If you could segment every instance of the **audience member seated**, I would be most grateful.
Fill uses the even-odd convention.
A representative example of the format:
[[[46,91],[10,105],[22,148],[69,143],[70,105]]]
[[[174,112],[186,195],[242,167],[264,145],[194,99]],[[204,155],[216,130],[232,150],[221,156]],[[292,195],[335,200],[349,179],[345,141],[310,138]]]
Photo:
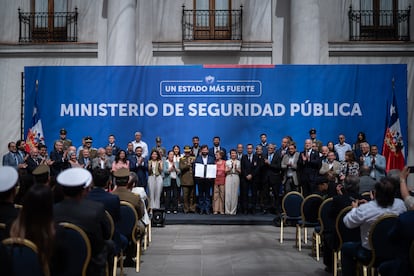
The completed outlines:
[[[110,228],[106,221],[104,204],[85,199],[86,190],[92,182],[92,176],[90,172],[82,168],[70,168],[60,173],[57,178],[57,182],[61,186],[64,196],[64,200],[54,205],[54,211],[55,219],[56,223],[65,222],[69,222],[75,224],[85,231],[91,243],[92,254],[90,263],[88,269],[87,275],[100,275],[104,272],[109,250],[111,250],[105,242],[105,239],[109,238],[110,234]],[[60,265],[60,258],[64,258],[67,256],[57,256],[56,269],[64,270],[65,268]],[[57,234],[57,244],[59,243]]]
[[[360,226],[361,236],[361,242],[348,242],[344,243],[341,250],[342,254],[342,271],[344,276],[352,275],[356,275],[356,266],[357,260],[364,262],[368,262],[371,257],[371,249],[368,240],[369,232],[370,228],[377,218],[384,214],[393,214],[398,215],[406,211],[406,207],[401,199],[394,198],[395,190],[395,186],[392,179],[385,177],[375,184],[374,200],[368,202],[365,200],[356,200],[352,202],[353,209],[345,216],[343,221],[347,227],[352,228]]]
[[[110,193],[105,190],[108,187],[110,175],[109,169],[101,169],[97,167],[92,171],[93,179],[93,186],[87,195],[86,199],[102,203],[106,211],[108,211],[111,216],[113,220],[115,225],[120,219],[120,200],[118,196]],[[113,239],[115,243],[116,248],[114,249],[118,252],[126,248],[128,242],[126,237],[122,235],[115,229]]]
[[[360,171],[359,172],[360,176],[359,191],[360,194],[374,190],[374,187],[376,182],[370,175],[370,168],[367,166],[364,165],[360,167]]]
[[[36,184],[29,189],[24,198],[23,206],[17,218],[11,226],[10,237],[17,238],[27,239],[33,242],[37,247],[39,260],[42,265],[46,276],[50,271],[50,264],[53,248],[55,233],[53,218],[53,196],[49,187],[41,184]]]
[[[17,170],[10,166],[0,167],[0,223],[6,223],[6,229],[4,232],[0,232],[0,241],[8,237],[11,224],[15,220],[18,215],[19,211],[18,209],[14,207],[14,201],[16,194],[16,186],[18,182],[18,175]]]
[[[336,218],[342,209],[348,206],[350,206],[355,199],[359,199],[359,179],[357,176],[349,175],[344,179],[344,183],[337,185],[337,195],[333,197],[331,209],[329,212],[329,216],[332,222],[332,225],[324,225],[323,236],[324,241],[323,254],[323,261],[326,266],[325,270],[329,272],[333,270],[333,249],[338,247],[338,238],[335,229],[335,222]]]

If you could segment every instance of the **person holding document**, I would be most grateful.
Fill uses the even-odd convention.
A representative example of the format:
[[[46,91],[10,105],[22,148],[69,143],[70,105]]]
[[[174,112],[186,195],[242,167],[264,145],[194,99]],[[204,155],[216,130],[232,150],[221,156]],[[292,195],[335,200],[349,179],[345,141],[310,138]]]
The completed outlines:
[[[198,186],[199,198],[199,208],[200,214],[205,214],[209,215],[211,207],[211,196],[210,191],[216,177],[216,170],[215,159],[209,155],[209,150],[207,145],[201,145],[201,155],[197,156],[194,165],[195,178],[196,178]]]

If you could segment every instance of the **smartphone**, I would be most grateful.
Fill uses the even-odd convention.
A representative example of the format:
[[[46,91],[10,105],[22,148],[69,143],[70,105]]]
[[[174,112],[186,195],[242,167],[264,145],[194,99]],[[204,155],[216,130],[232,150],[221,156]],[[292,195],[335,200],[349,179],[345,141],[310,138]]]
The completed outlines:
[[[408,166],[408,169],[409,173],[414,173],[414,166]]]

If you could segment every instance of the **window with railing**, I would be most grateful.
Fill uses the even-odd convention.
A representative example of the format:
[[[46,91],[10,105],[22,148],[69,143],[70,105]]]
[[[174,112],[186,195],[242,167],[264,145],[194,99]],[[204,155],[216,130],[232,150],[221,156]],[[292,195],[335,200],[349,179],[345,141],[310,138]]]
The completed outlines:
[[[36,43],[59,42],[77,42],[77,27],[78,11],[76,7],[73,12],[67,12],[67,3],[65,0],[61,1],[45,0],[35,0],[31,12],[23,12],[20,8],[18,9],[19,19],[19,43]]]
[[[410,41],[410,16],[411,6],[409,6],[407,10],[399,10],[397,0],[362,0],[360,3],[360,10],[354,10],[351,5],[348,12],[349,22],[350,40],[355,41]]]
[[[186,9],[183,4],[182,27],[183,41],[206,40],[242,40],[242,5],[239,10],[231,10],[231,1],[227,0],[194,0],[194,9]]]

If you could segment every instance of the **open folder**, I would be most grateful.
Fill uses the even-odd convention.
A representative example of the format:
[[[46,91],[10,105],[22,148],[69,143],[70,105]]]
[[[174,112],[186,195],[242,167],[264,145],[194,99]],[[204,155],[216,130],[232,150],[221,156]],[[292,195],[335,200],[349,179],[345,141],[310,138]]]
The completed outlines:
[[[214,164],[208,164],[206,165],[198,163],[195,163],[195,177],[204,178],[216,178],[216,165]]]

